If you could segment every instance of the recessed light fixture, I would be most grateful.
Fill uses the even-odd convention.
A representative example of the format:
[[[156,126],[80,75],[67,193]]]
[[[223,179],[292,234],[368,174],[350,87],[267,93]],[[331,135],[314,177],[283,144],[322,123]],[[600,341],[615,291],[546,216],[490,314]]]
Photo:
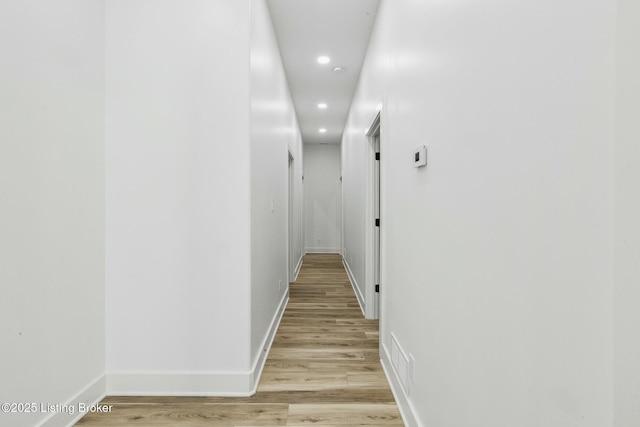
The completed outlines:
[[[333,71],[336,73],[342,73],[346,70],[345,69],[344,67],[338,67],[340,66],[333,68]]]
[[[325,128],[320,128],[319,131],[319,133],[326,133],[327,131],[327,129]]]
[[[317,58],[317,62],[321,64],[328,64],[330,62],[330,58],[327,56],[320,56]]]
[[[319,103],[318,106],[319,109],[325,109],[327,108],[327,104],[325,103]]]

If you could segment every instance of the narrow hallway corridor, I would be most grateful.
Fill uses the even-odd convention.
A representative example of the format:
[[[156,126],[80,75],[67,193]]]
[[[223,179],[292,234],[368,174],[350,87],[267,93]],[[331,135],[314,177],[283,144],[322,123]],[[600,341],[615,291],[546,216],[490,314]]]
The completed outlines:
[[[100,404],[113,405],[111,413],[91,413],[84,417],[76,426],[300,426],[305,425],[326,426],[403,426],[402,420],[378,358],[378,322],[364,319],[342,264],[340,254],[307,254],[304,259],[301,271],[296,282],[291,284],[289,301],[265,366],[257,393],[249,398],[183,397],[107,397]]]

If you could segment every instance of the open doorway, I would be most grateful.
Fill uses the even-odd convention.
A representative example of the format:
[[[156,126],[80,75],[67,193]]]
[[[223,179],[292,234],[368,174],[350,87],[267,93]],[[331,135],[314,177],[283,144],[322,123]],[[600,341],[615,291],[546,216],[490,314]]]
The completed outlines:
[[[365,236],[366,240],[365,303],[365,317],[371,319],[380,319],[381,266],[381,235],[380,230],[382,223],[380,207],[381,203],[380,192],[380,166],[382,159],[380,151],[380,133],[381,123],[379,111],[374,118],[367,132],[368,144],[367,149],[368,153],[367,168],[367,186],[366,231]]]

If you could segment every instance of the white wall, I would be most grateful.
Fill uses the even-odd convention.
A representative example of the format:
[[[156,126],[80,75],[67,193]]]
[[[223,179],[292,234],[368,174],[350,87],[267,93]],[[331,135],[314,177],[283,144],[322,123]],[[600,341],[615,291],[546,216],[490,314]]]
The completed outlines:
[[[634,427],[640,425],[640,335],[637,330],[640,323],[640,161],[640,82],[640,28],[637,23],[640,16],[640,3],[633,0],[619,0],[617,4],[618,10],[617,41],[617,79],[615,175],[615,321],[615,391],[614,398],[616,427]]]
[[[251,295],[249,81],[250,1],[111,0],[106,5],[107,26],[106,30],[107,198],[107,358],[109,393],[202,394],[246,392],[250,389]]]
[[[340,146],[332,144],[304,144],[304,156],[305,219],[305,252],[322,252],[337,253],[341,252],[341,229],[342,201],[340,177],[341,173]]]
[[[383,1],[343,141],[345,158],[345,229],[347,259],[364,260],[363,232],[358,231],[364,208],[356,193],[364,191],[362,150],[365,144],[364,131],[374,116],[376,104],[384,100],[382,115],[382,311],[381,338],[387,352],[393,332],[403,349],[415,357],[415,381],[408,394],[400,393],[401,403],[420,425],[457,426],[517,425],[522,426],[610,426],[612,406],[613,149],[615,5],[603,0],[516,3],[508,1],[455,2],[395,0]],[[425,142],[429,148],[429,165],[421,170],[412,168],[412,149]],[[358,263],[352,269],[362,274]]]
[[[351,274],[351,279],[353,283],[359,290],[362,296],[366,295],[365,270],[366,266],[365,245],[366,232],[365,211],[367,202],[365,180],[367,169],[365,162],[367,153],[366,148],[368,143],[365,133],[366,126],[359,128],[351,126],[347,123],[343,137],[343,143],[341,144],[342,174],[343,179],[342,184],[343,192],[342,196],[343,210],[343,258]],[[372,112],[365,110],[360,118],[366,121],[366,116]],[[358,106],[353,104],[351,114],[352,118]],[[360,142],[350,143],[356,140]]]
[[[301,234],[301,210],[302,144],[296,117],[289,91],[268,9],[265,0],[251,0],[251,23],[251,284],[251,352],[253,365],[258,363],[269,337],[270,327],[276,320],[278,308],[284,309],[284,299],[288,293],[288,161],[290,151],[294,158],[295,177],[294,198],[296,206],[293,210],[294,250],[295,259],[299,260],[302,255]]]
[[[0,323],[0,402],[24,402],[72,404],[97,400],[104,392],[104,162],[104,1],[68,0],[49,2],[26,0],[17,2],[0,2],[0,152]],[[49,418],[47,425],[64,426],[77,415],[41,413],[39,406],[35,414],[0,414],[0,426],[33,426]]]

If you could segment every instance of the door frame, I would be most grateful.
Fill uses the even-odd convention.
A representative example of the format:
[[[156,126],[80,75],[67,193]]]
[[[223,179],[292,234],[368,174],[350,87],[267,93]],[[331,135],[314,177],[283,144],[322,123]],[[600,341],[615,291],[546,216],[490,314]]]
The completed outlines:
[[[365,315],[366,319],[380,319],[380,292],[375,292],[376,284],[382,289],[382,259],[381,255],[382,243],[382,235],[381,231],[382,223],[382,198],[380,185],[381,181],[381,166],[383,157],[381,151],[381,111],[378,110],[371,123],[366,133],[367,138],[365,167],[366,175],[365,208]],[[380,219],[380,226],[375,225],[376,218]],[[380,160],[376,160],[376,153],[380,153]]]

